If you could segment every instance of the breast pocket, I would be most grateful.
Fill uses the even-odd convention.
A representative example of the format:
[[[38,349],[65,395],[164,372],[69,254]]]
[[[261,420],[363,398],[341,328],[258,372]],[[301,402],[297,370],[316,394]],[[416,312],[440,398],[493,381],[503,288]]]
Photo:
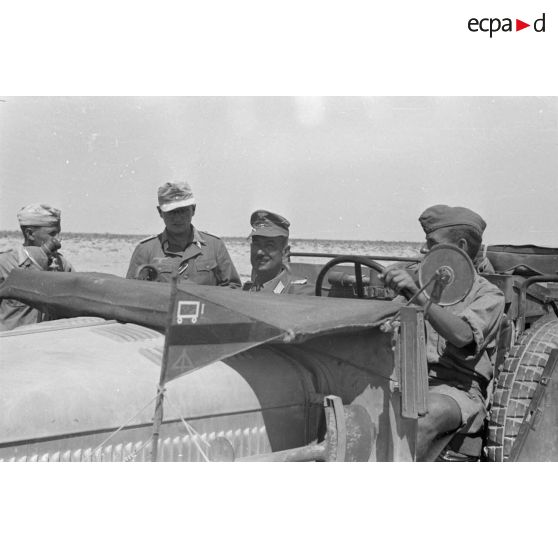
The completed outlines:
[[[158,275],[156,280],[159,282],[169,282],[171,278],[173,271],[177,268],[178,264],[175,258],[154,258],[152,263],[153,267],[157,270]]]
[[[193,272],[189,278],[198,284],[205,285],[217,285],[217,261],[213,258],[201,258],[194,261],[192,272]]]

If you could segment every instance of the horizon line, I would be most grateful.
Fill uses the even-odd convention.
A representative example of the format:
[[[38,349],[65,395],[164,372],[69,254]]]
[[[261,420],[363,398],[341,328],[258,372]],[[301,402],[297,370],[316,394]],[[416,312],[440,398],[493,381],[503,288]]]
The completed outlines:
[[[423,244],[424,241],[414,241],[406,240],[402,241],[398,240],[386,240],[380,239],[376,240],[366,239],[343,239],[321,238],[315,237],[311,238],[293,237],[289,237],[289,240],[304,241],[312,241],[347,242],[378,242],[400,244]],[[62,236],[63,237],[67,235],[77,235],[108,236],[124,238],[127,237],[148,238],[150,236],[157,236],[155,235],[147,235],[135,233],[114,233],[106,232],[102,233],[94,232],[81,232],[63,231]],[[233,239],[248,240],[250,236],[236,235],[223,235],[218,238]],[[0,235],[20,235],[22,231],[18,230],[0,230]]]

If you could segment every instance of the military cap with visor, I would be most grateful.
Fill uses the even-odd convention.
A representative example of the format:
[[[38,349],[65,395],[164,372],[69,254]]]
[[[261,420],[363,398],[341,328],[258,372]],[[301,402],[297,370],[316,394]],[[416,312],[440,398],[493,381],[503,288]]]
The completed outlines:
[[[482,217],[470,209],[462,207],[453,207],[445,205],[435,205],[426,209],[419,217],[419,221],[424,231],[427,235],[439,229],[456,226],[467,226],[477,231],[481,236],[486,228],[486,224]]]
[[[265,210],[255,210],[251,216],[250,221],[252,228],[250,236],[254,236],[277,237],[277,236],[288,237],[289,233],[290,222],[285,218],[278,214]]]
[[[166,183],[158,189],[158,203],[159,207],[162,212],[169,212],[181,207],[191,206],[196,204],[192,189],[187,182],[183,181],[184,182],[168,182]]]
[[[22,207],[17,214],[17,218],[20,226],[45,226],[45,227],[58,225],[60,223],[61,211],[47,204],[35,203]]]

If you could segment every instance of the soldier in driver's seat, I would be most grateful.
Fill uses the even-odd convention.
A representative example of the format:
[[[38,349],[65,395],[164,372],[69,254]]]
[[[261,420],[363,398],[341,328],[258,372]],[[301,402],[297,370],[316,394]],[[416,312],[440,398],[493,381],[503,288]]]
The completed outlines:
[[[290,270],[289,261],[290,247],[288,243],[290,222],[280,215],[266,210],[256,210],[251,216],[250,222],[252,227],[251,236],[251,280],[244,283],[243,290],[251,292],[260,292],[276,294],[295,294],[314,295],[314,289],[305,278],[294,276]]]
[[[457,304],[444,307],[434,304],[430,306],[426,319],[427,345],[427,357],[429,376],[428,414],[418,420],[417,461],[429,457],[429,451],[441,435],[454,432],[473,434],[480,430],[487,415],[487,389],[493,374],[493,357],[496,349],[495,341],[504,309],[504,295],[497,287],[476,273],[473,286],[467,297]],[[426,242],[421,252],[425,253],[438,244],[450,244],[463,249],[473,261],[478,253],[486,223],[478,214],[467,208],[436,205],[425,210],[418,219],[426,235]],[[391,266],[382,275],[385,285],[408,298],[416,294],[419,288],[407,270]],[[429,300],[422,292],[413,302],[424,307]]]

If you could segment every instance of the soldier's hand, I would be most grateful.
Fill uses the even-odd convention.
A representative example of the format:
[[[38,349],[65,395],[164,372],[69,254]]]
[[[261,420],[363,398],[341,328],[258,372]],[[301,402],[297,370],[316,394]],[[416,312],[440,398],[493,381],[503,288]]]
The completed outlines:
[[[401,294],[409,298],[418,292],[418,287],[415,283],[412,276],[403,268],[395,266],[390,266],[385,269],[383,273],[378,276],[388,288],[390,288],[399,294]]]

